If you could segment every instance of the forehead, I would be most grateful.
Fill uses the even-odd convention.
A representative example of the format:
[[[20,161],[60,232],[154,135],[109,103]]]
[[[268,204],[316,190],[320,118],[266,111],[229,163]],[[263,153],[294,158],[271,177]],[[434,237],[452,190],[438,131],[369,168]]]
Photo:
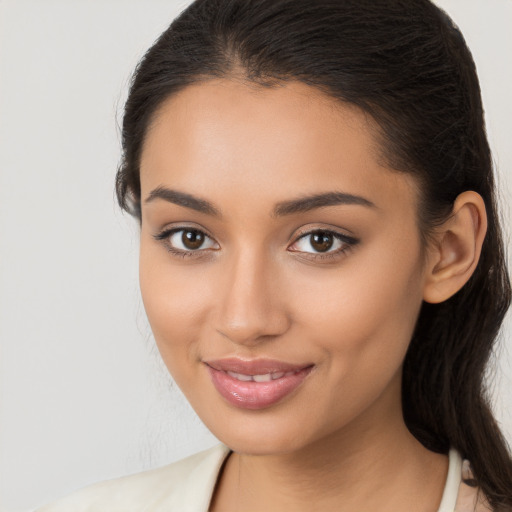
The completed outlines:
[[[248,192],[276,201],[286,196],[320,192],[336,188],[350,193],[373,197],[375,203],[391,201],[404,194],[412,201],[416,187],[412,177],[386,168],[379,158],[375,122],[359,108],[334,99],[315,88],[299,82],[287,82],[272,88],[248,84],[240,80],[213,79],[189,86],[164,101],[148,130],[141,158],[141,182],[143,199],[154,187],[165,185],[187,188],[204,195],[237,191],[244,195]]]

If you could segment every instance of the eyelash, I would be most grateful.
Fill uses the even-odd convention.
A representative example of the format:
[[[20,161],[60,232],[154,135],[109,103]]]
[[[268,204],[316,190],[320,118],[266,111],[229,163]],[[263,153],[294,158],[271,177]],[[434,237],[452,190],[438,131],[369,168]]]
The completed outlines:
[[[307,253],[303,251],[291,251],[309,255],[305,258],[312,260],[333,260],[342,256],[360,242],[358,239],[346,235],[332,230],[316,228],[311,230],[300,233],[293,243],[293,245],[303,238],[319,233],[331,235],[335,239],[343,243],[344,246],[334,251],[313,253]],[[179,232],[185,232],[190,231],[202,234],[207,238],[213,239],[209,235],[200,229],[188,227],[177,227],[162,231],[154,236],[154,239],[162,242],[168,251],[175,256],[183,258],[194,257],[201,257],[203,249],[192,250],[186,251],[172,247],[169,243],[169,238],[173,235]]]
[[[360,242],[358,239],[338,232],[333,230],[318,228],[306,231],[300,232],[292,245],[296,244],[300,240],[319,233],[330,235],[336,240],[342,243],[343,246],[333,251],[326,252],[308,253],[301,251],[293,251],[295,252],[299,252],[306,255],[306,259],[321,261],[338,259],[344,255],[356,245]]]

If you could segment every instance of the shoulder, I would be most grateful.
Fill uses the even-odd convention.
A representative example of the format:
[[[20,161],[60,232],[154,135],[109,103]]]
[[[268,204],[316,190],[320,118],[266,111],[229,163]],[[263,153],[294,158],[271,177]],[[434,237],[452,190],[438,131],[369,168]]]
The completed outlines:
[[[98,512],[102,511],[117,512],[145,511],[152,512],[167,510],[178,510],[177,506],[182,511],[207,509],[217,478],[218,473],[225,459],[229,453],[229,449],[223,445],[218,445],[210,449],[193,455],[177,462],[155,469],[111,480],[100,482],[84,488],[39,509],[35,512]]]

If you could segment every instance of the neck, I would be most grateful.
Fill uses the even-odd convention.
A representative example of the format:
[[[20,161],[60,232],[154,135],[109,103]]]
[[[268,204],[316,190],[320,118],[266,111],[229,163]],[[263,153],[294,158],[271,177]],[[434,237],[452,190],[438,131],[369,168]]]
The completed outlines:
[[[218,486],[211,511],[250,512],[263,510],[267,512],[293,510],[297,512],[310,511],[313,502],[317,510],[375,510],[380,512],[427,511],[437,510],[441,498],[448,467],[447,457],[426,450],[410,433],[405,426],[399,405],[393,408],[385,401],[375,411],[367,411],[366,418],[360,418],[341,430],[329,434],[291,453],[259,456],[233,453],[228,460]]]

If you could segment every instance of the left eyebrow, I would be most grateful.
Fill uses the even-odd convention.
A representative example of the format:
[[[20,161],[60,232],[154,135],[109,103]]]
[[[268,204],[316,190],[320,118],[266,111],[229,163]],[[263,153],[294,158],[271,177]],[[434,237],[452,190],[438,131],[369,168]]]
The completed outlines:
[[[277,203],[273,211],[272,216],[277,217],[306,212],[318,208],[339,205],[358,205],[370,208],[376,208],[375,204],[369,200],[363,197],[341,192],[328,192],[314,195]]]

